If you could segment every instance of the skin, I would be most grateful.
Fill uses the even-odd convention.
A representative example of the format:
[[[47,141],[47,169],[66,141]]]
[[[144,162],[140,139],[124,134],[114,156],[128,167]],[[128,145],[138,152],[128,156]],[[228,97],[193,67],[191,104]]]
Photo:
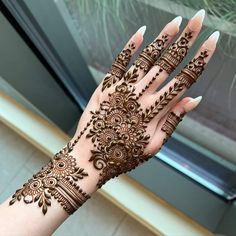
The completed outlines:
[[[0,206],[0,235],[29,235],[33,236],[40,235],[51,235],[69,216],[56,201],[52,198],[52,204],[47,214],[44,216],[35,203],[26,205],[22,201],[10,206],[8,204],[11,198],[7,198]],[[157,152],[160,148],[167,135],[161,129],[167,118],[169,113],[173,111],[178,115],[191,111],[199,104],[201,97],[195,99],[190,97],[181,98],[187,89],[185,87],[181,92],[176,95],[169,104],[155,116],[147,126],[147,132],[150,136],[149,142],[144,152],[153,153]],[[97,183],[99,179],[99,173],[88,160],[90,157],[90,151],[93,147],[92,141],[83,135],[70,154],[75,157],[78,165],[83,168],[89,173],[89,177],[85,178],[80,182],[80,186],[86,193],[91,194],[97,190]],[[78,124],[77,130],[71,141],[73,142],[91,117],[90,111],[95,111],[99,109],[101,102],[108,99],[108,94],[115,92],[115,85],[102,92],[102,82],[97,88],[91,98]],[[139,101],[143,109],[150,107],[155,101],[177,81],[176,78],[173,79],[162,88],[158,90],[161,85],[169,76],[164,70],[158,78],[145,92]],[[181,37],[185,32],[191,30],[194,36],[190,39],[189,46],[190,48],[197,38],[202,26],[203,14],[197,14],[189,21],[186,27],[179,37]],[[140,92],[159,70],[159,66],[155,65],[145,74],[139,70],[139,75],[137,80],[134,84],[137,93]],[[176,19],[167,24],[157,38],[161,38],[164,33],[169,36],[165,46],[166,47],[172,43],[174,38],[179,31],[179,26],[180,22]],[[207,39],[199,49],[195,57],[199,55],[201,51],[206,49],[209,55],[206,59],[206,63],[209,61],[215,50],[218,37],[215,34]],[[141,32],[136,32],[131,38],[125,46],[126,49],[131,41],[135,43],[135,48],[132,52],[132,56],[136,52],[141,45],[143,40],[143,36]],[[131,66],[129,71],[132,71],[134,66]],[[122,82],[121,80],[118,84]]]

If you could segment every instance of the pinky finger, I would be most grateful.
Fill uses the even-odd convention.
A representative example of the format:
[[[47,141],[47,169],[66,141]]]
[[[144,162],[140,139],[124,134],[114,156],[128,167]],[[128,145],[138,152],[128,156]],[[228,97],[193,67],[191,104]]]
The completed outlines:
[[[191,111],[196,108],[199,104],[202,98],[201,96],[198,97],[194,99],[189,97],[184,98],[173,107],[159,122],[157,126],[153,137],[150,143],[150,148],[154,149],[152,151],[156,152],[160,150],[161,146],[165,144],[166,141],[170,138],[172,134],[175,130],[178,125],[182,120],[185,114]]]
[[[132,56],[138,49],[142,43],[143,39],[143,36],[146,30],[146,26],[142,26],[130,39],[127,43],[124,48],[116,58],[110,70],[106,75],[102,83],[102,91],[103,91],[107,88],[111,87],[114,84],[121,80],[126,71]]]

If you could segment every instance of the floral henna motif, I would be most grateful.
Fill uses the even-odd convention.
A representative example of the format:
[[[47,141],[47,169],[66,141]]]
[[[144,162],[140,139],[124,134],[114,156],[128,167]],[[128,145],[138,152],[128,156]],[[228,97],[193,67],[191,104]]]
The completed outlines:
[[[162,37],[161,39],[157,39],[146,47],[142,52],[134,64],[136,68],[141,68],[139,69],[143,70],[146,74],[150,69],[155,63],[158,58],[165,47],[165,45],[168,40],[168,35],[162,35]]]
[[[166,137],[163,141],[163,144],[166,143],[169,138],[170,138],[172,134],[175,130],[178,125],[182,120],[185,114],[183,113],[179,116],[178,116],[173,112],[171,112],[168,116],[166,120],[161,129],[162,131],[166,133]]]
[[[135,45],[132,41],[128,46],[128,48],[124,49],[117,57],[106,77],[104,79],[102,86],[102,91],[119,81],[122,78],[126,71],[126,69],[131,59],[132,54],[132,50],[136,49],[135,48]]]
[[[102,104],[99,111],[92,113],[93,120],[92,127],[86,137],[91,139],[94,144],[95,149],[91,151],[91,157],[89,161],[93,162],[94,167],[98,170],[102,170],[100,174],[100,178],[97,185],[100,187],[109,179],[131,170],[144,161],[150,158],[151,154],[144,154],[144,150],[150,137],[149,135],[145,134],[146,130],[146,125],[143,120],[142,109],[136,99],[136,95],[134,92],[135,88],[125,81],[132,81],[131,77],[136,73],[128,73],[124,82],[117,86],[112,94],[109,94],[109,100],[103,103]]]
[[[189,45],[189,41],[192,37],[192,32],[190,31],[191,32],[186,32],[184,36],[180,38],[177,42],[173,43],[160,59],[155,63],[158,65],[169,74],[171,74],[174,69],[179,65],[186,55],[188,51]]]
[[[206,64],[205,59],[206,58],[208,57],[208,53],[206,49],[205,51],[202,51],[198,57],[189,62],[189,64],[182,70],[180,74],[176,76],[176,79],[183,83],[184,83],[187,88],[190,88],[193,83],[195,82],[202,73]]]
[[[27,204],[38,202],[38,206],[42,208],[43,214],[46,214],[49,206],[51,206],[51,198],[54,197],[61,205],[65,209],[67,213],[71,214],[79,208],[90,196],[83,192],[81,188],[76,184],[77,181],[89,175],[83,170],[85,169],[76,166],[76,159],[68,154],[73,148],[69,142],[66,147],[56,154],[52,160],[36,174],[28,182],[24,184],[22,188],[17,190],[9,203],[10,205],[14,204],[17,200],[19,201],[22,199]]]

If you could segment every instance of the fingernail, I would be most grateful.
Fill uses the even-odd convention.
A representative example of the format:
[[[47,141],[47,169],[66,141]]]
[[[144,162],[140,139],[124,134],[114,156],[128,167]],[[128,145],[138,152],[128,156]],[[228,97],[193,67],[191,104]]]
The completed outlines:
[[[205,10],[203,9],[200,10],[191,18],[194,19],[199,17],[203,22],[203,20],[205,16]]]
[[[220,34],[220,32],[218,31],[216,31],[210,35],[209,38],[211,40],[215,42],[217,42],[219,38]]]
[[[143,36],[144,36],[146,29],[146,25],[145,25],[141,27],[140,27],[137,32],[141,33],[142,35]]]
[[[182,21],[182,17],[180,16],[178,16],[175,18],[170,22],[175,23],[179,26],[177,27],[179,27]]]
[[[185,112],[188,112],[192,110],[197,107],[200,102],[201,102],[202,98],[202,96],[199,96],[191,100],[184,105],[184,108]]]

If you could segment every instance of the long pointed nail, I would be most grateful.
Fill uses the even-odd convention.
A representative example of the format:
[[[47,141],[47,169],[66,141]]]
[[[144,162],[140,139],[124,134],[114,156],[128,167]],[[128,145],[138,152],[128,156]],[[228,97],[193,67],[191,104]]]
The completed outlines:
[[[197,98],[191,100],[185,104],[183,108],[184,108],[185,112],[188,112],[192,110],[198,106],[202,99],[202,96],[200,96],[196,97]]]
[[[182,21],[182,17],[180,16],[178,16],[175,18],[170,22],[175,23],[176,23],[178,27],[179,27]]]
[[[141,27],[140,27],[137,32],[141,33],[142,35],[143,36],[144,36],[146,29],[146,25],[145,25]]]
[[[199,18],[203,21],[203,20],[205,16],[205,10],[203,9],[199,10],[192,18],[192,19]]]
[[[220,34],[220,32],[218,31],[216,31],[210,35],[208,39],[209,40],[214,41],[216,43],[218,41]]]

